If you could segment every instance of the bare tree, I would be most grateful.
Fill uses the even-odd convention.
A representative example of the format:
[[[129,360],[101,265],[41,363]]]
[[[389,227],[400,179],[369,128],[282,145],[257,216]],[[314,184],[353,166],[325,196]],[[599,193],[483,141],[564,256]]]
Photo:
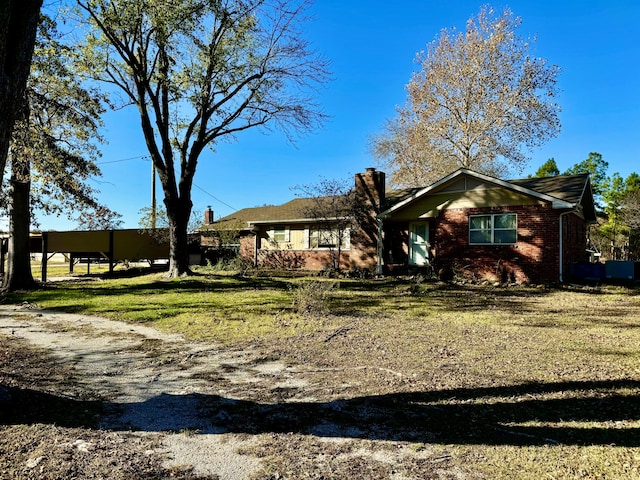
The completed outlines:
[[[87,39],[84,51],[87,69],[95,78],[116,86],[124,95],[126,102],[137,106],[145,141],[162,186],[170,233],[170,277],[189,273],[187,229],[192,207],[191,192],[197,165],[204,148],[213,147],[221,138],[232,138],[242,130],[273,125],[288,133],[311,131],[324,117],[309,94],[327,80],[326,62],[311,51],[301,32],[309,0],[175,0],[160,2],[141,0],[80,0],[79,4],[94,28]]]
[[[358,221],[365,211],[363,205],[359,202],[351,183],[337,179],[327,179],[323,178],[316,184],[294,186],[297,196],[306,198],[308,203],[304,213],[305,217],[313,219],[316,224],[310,233],[310,248],[325,248],[329,251],[330,267],[337,271],[341,269],[342,252],[350,240],[351,231],[358,226]]]
[[[426,51],[418,52],[416,60],[420,67],[407,85],[408,97],[406,104],[398,109],[398,116],[387,123],[382,132],[372,139],[372,152],[392,174],[391,182],[397,185],[416,186],[430,183],[460,167],[468,168],[500,177],[511,170],[521,171],[528,160],[526,152],[559,134],[559,106],[555,103],[557,67],[529,54],[532,42],[515,34],[520,22],[508,8],[498,17],[489,6],[483,6],[477,16],[469,19],[464,32],[443,29],[438,39],[429,44]]]

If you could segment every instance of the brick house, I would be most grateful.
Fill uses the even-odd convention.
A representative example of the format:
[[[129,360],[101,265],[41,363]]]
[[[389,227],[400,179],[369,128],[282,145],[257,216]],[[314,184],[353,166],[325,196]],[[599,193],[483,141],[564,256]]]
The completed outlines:
[[[404,272],[410,269],[430,268],[443,275],[454,274],[471,278],[522,283],[553,283],[565,281],[571,264],[588,260],[588,225],[595,222],[595,208],[588,174],[504,181],[466,169],[459,169],[427,187],[386,191],[384,173],[370,168],[355,175],[355,191],[359,202],[368,211],[341,236],[331,233],[331,225],[305,215],[310,199],[296,199],[282,205],[243,209],[214,223],[221,227],[236,222],[240,234],[240,253],[260,264],[277,258],[285,266],[312,269],[324,268],[339,250],[341,268],[366,268],[382,273]]]

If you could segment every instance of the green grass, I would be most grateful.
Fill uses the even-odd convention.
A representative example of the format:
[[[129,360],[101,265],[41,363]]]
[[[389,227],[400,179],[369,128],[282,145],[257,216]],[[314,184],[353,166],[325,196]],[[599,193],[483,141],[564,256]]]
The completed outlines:
[[[301,395],[330,401],[340,397],[351,402],[353,410],[368,400],[381,409],[400,406],[428,423],[423,428],[431,433],[417,442],[443,444],[467,471],[479,472],[487,478],[640,478],[640,290],[633,288],[566,289],[502,288],[422,283],[390,279],[364,281],[342,280],[331,292],[329,314],[305,315],[296,312],[293,302],[297,286],[309,280],[302,277],[248,277],[205,272],[195,277],[167,280],[160,274],[118,279],[94,279],[83,282],[57,282],[32,293],[11,294],[5,301],[34,303],[43,308],[100,315],[135,323],[151,325],[195,339],[242,345],[260,345],[267,355],[315,370],[314,385]],[[408,425],[405,416],[385,420],[385,429],[401,439]],[[448,419],[444,427],[437,427],[440,417]],[[334,282],[316,277],[312,280]]]

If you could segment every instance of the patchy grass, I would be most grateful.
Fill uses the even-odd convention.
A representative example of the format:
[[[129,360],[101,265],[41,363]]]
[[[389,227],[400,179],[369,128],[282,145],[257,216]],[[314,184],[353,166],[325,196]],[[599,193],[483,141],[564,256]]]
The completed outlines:
[[[640,296],[638,290],[619,287],[582,289],[500,288],[383,279],[368,281],[342,280],[331,291],[329,314],[303,315],[295,311],[293,294],[304,278],[280,277],[244,277],[227,274],[204,275],[168,281],[159,275],[58,284],[27,294],[13,295],[6,301],[34,303],[43,308],[101,315],[182,333],[190,338],[261,348],[266,358],[280,359],[313,372],[313,383],[307,387],[263,393],[259,403],[239,404],[238,423],[250,417],[258,433],[273,432],[280,442],[263,442],[253,452],[267,459],[262,478],[314,478],[314,472],[327,478],[349,477],[353,464],[370,479],[400,475],[417,479],[422,471],[436,475],[440,462],[470,478],[508,479],[571,478],[640,478]],[[310,419],[321,419],[338,436],[369,441],[375,457],[366,457],[355,443],[332,444],[309,426]],[[313,462],[322,454],[338,458],[333,476]],[[284,431],[274,428],[285,416]],[[278,413],[265,416],[265,407]]]

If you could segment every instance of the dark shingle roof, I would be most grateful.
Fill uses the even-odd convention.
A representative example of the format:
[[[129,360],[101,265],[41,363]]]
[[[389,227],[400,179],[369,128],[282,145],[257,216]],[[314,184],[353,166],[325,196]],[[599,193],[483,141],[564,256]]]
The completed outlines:
[[[219,226],[226,223],[233,224],[241,224],[246,227],[250,221],[252,223],[269,222],[271,223],[280,222],[302,221],[314,218],[312,211],[318,208],[318,202],[322,202],[324,198],[297,198],[281,205],[269,205],[242,209],[230,215],[223,217],[216,222]],[[330,197],[326,197],[329,202]]]
[[[596,221],[596,210],[588,174],[580,174],[576,175],[570,175],[536,178],[530,178],[515,180],[511,180],[508,182],[516,185],[563,200],[572,204],[581,206],[585,219],[592,222]]]
[[[508,180],[509,183],[516,185],[566,201],[575,204],[581,201],[583,195],[587,184],[588,174],[573,175],[559,176],[537,178],[529,178],[513,180]]]
[[[385,210],[415,194],[425,187],[414,187],[412,188],[407,188],[387,191],[386,194],[385,204],[382,209]]]
[[[589,175],[585,174],[573,175],[538,178],[528,178],[505,181],[508,183],[559,199],[576,205],[582,203],[588,210],[584,212],[588,218],[595,217],[595,211],[588,205],[593,205],[591,190],[588,186]],[[313,216],[309,213],[316,204],[317,198],[297,198],[281,205],[271,205],[242,209],[217,221],[217,226],[222,227],[226,224],[248,226],[249,222],[254,223],[267,222],[272,223],[310,220]],[[424,189],[415,187],[387,191],[383,210],[388,209],[423,190]]]

